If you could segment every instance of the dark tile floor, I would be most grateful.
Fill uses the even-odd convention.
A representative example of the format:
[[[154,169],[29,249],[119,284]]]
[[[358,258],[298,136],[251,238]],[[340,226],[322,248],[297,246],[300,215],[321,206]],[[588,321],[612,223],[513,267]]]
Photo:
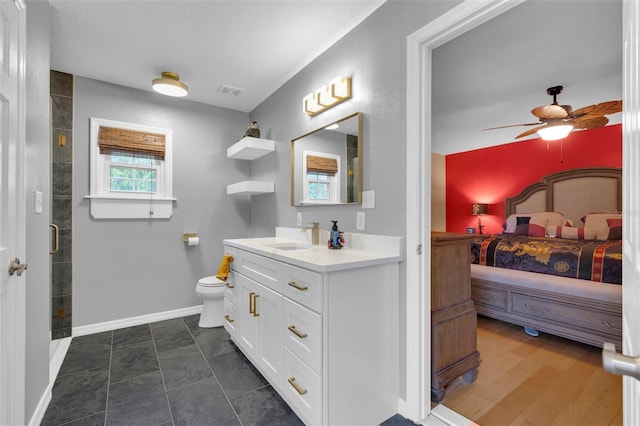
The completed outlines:
[[[301,425],[302,423],[277,393],[236,347],[223,327],[204,329],[198,327],[199,315],[185,317],[75,338],[70,346],[53,388],[51,401],[41,425],[97,426],[102,425],[168,425]],[[414,425],[409,421],[397,415],[384,422],[383,426]]]

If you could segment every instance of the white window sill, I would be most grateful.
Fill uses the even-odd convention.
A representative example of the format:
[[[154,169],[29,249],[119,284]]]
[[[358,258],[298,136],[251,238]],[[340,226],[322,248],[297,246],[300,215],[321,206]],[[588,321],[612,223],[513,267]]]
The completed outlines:
[[[91,205],[90,209],[91,215],[94,219],[167,219],[172,216],[173,202],[177,200],[174,198],[151,197],[147,198],[138,198],[106,196],[89,195],[84,197],[90,200]]]

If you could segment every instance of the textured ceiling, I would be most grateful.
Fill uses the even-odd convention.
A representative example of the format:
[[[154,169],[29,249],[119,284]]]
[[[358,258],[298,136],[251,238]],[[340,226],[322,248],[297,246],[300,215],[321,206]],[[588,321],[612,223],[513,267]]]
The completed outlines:
[[[143,90],[151,91],[151,80],[164,71],[175,71],[190,88],[189,100],[249,112],[316,57],[359,23],[384,2],[380,0],[262,0],[204,1],[162,0],[134,1],[100,0],[49,0],[52,8],[51,69]],[[552,99],[545,93],[548,86],[563,85],[565,89],[558,100],[575,108],[621,97],[622,89],[621,0],[529,0],[433,51],[433,96],[432,151],[447,154],[514,141],[523,128],[483,131],[483,128],[536,121],[529,111],[534,107],[551,103]],[[244,90],[237,96],[217,92],[222,85]],[[611,123],[619,122],[621,114],[610,115]]]
[[[447,154],[516,141],[515,136],[532,127],[517,127],[483,132],[483,128],[522,123],[534,123],[538,120],[529,112],[535,107],[552,103],[552,98],[545,92],[548,87],[563,85],[565,90],[558,97],[559,104],[571,104],[575,109],[595,103],[622,98],[622,1],[618,0],[565,0],[559,1],[529,0],[480,26],[435,49],[433,53],[433,106],[432,151]],[[620,122],[621,113],[608,116],[611,124]],[[538,137],[534,134],[526,139]]]
[[[279,87],[381,5],[383,0],[263,0],[259,1],[237,0],[230,1],[214,0],[186,1],[180,0],[117,1],[109,0],[51,0],[51,69],[120,85],[150,91],[152,78],[159,77],[162,71],[171,71],[180,75],[180,79],[190,87],[189,100],[246,112],[251,111]],[[222,85],[244,90],[238,95],[218,92]]]

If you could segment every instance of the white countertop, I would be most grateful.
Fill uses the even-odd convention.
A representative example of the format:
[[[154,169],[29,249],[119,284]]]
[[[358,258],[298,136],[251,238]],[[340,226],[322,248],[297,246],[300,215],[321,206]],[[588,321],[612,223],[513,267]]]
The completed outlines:
[[[236,248],[284,262],[292,265],[322,273],[336,271],[366,267],[403,261],[402,250],[402,237],[369,236],[365,234],[352,234],[353,242],[350,247],[344,247],[338,250],[329,250],[321,237],[321,245],[313,245],[296,238],[272,237],[237,239],[225,239],[223,244]],[[294,245],[301,248],[294,250],[283,250],[273,247],[275,245]],[[370,249],[366,250],[358,247],[366,247]]]

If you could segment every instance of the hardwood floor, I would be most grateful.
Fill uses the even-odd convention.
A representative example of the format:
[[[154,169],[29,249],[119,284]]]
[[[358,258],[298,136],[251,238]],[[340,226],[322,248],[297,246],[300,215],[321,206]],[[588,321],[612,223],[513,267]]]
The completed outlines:
[[[478,348],[482,360],[477,381],[471,385],[460,378],[447,386],[443,404],[482,426],[527,425],[583,425],[622,425],[622,377],[605,373],[601,367],[601,349],[542,333],[536,338],[525,334],[522,327],[483,317],[478,315]]]

